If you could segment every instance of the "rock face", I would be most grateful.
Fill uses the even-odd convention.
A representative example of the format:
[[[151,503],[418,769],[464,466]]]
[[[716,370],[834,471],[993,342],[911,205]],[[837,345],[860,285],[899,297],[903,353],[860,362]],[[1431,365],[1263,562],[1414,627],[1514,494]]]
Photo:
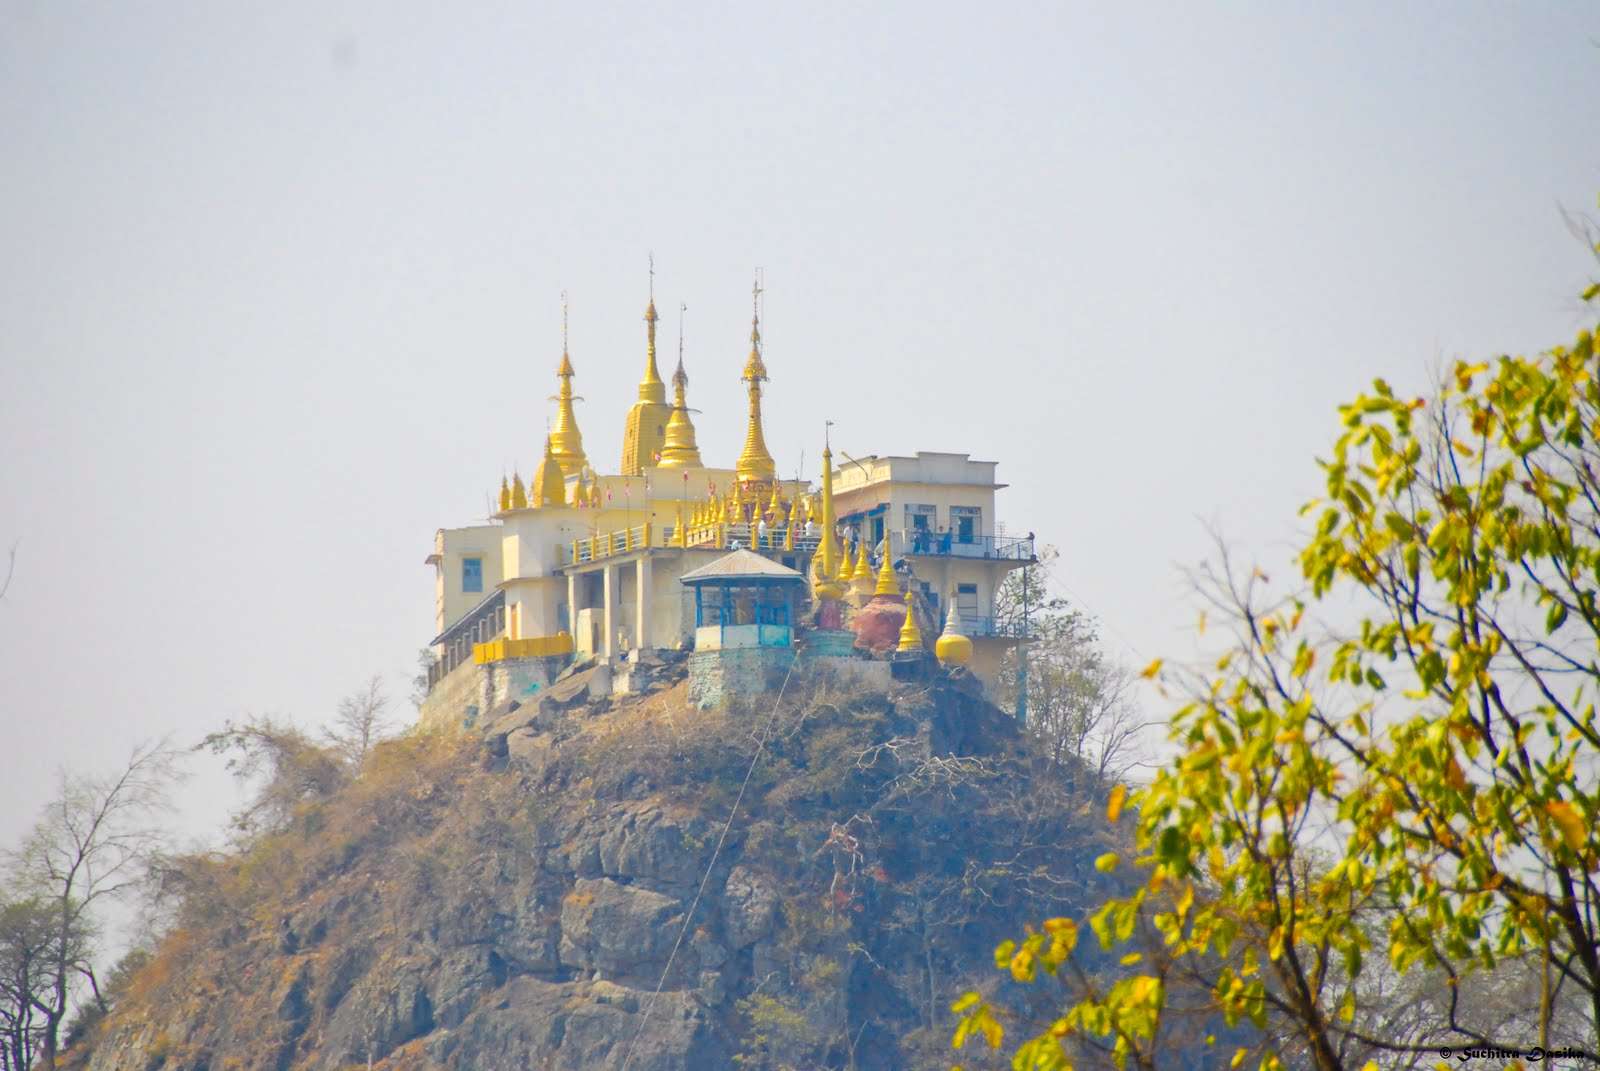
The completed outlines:
[[[358,779],[241,855],[201,865],[174,929],[102,1023],[63,1062],[89,1071],[264,1071],[415,1068],[681,1071],[773,1067],[893,1069],[949,1065],[950,1002],[976,983],[993,983],[992,946],[1028,921],[1068,911],[1103,878],[1090,865],[1108,837],[1083,825],[1084,796],[1065,784],[1031,784],[1011,719],[958,688],[939,683],[854,695],[824,681],[802,682],[783,705],[695,711],[682,685],[622,703],[542,703],[495,712],[476,733],[410,737],[380,746]]]

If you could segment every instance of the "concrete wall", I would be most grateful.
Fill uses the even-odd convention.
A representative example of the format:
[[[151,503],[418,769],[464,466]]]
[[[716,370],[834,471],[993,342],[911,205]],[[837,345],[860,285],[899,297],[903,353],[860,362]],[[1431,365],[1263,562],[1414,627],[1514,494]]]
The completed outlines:
[[[776,695],[793,665],[794,681],[828,675],[844,687],[862,691],[887,691],[892,681],[890,662],[851,657],[815,656],[796,661],[793,648],[737,648],[706,652],[696,651],[689,656],[689,702],[703,708],[712,707],[738,696]]]
[[[793,648],[742,648],[705,652],[694,652],[689,657],[688,697],[691,703],[704,708],[713,707],[736,695],[756,695],[777,690],[794,657]]]
[[[1006,650],[1014,646],[1015,642],[994,638],[973,640],[973,655],[968,667],[973,674],[978,677],[991,699],[995,692],[1001,660]]]
[[[503,578],[501,540],[502,530],[498,524],[450,529],[440,529],[436,532],[433,555],[429,559],[435,565],[436,610],[435,633],[442,632],[493,591]],[[467,557],[482,558],[483,591],[475,593],[464,592],[462,588],[462,560]]]
[[[509,699],[527,700],[550,683],[554,659],[523,658],[506,660],[481,665],[470,661],[461,664],[436,685],[423,702],[419,711],[419,722],[424,729],[432,731],[454,731],[480,724],[488,713]]]

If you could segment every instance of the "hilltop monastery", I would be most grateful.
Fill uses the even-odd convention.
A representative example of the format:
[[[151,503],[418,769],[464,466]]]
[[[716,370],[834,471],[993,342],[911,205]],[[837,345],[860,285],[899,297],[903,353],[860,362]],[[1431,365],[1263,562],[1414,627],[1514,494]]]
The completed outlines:
[[[995,518],[996,464],[956,453],[868,456],[834,467],[831,447],[824,445],[819,485],[779,478],[761,420],[767,374],[757,309],[741,374],[747,398],[743,447],[730,467],[709,463],[698,448],[681,348],[669,398],[657,362],[657,313],[652,297],[645,311],[646,335],[638,397],[623,419],[620,465],[609,475],[589,456],[574,408],[576,370],[564,341],[554,421],[531,479],[502,476],[497,509],[487,524],[438,529],[427,562],[434,570],[436,621],[423,722],[468,725],[501,702],[545,688],[575,658],[609,669],[616,691],[628,692],[632,668],[690,650],[691,696],[705,702],[766,686],[774,670],[798,658],[826,659],[837,669],[860,672],[918,659],[964,665],[991,687],[1004,649],[1020,638],[993,618],[994,596],[1007,572],[1034,560],[1033,536],[1006,536]]]

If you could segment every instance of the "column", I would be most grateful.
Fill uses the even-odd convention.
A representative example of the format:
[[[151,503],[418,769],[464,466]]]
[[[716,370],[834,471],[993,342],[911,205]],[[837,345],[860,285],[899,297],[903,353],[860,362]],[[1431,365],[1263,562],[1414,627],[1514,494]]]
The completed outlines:
[[[567,618],[569,632],[574,636],[576,645],[578,608],[577,601],[577,575],[569,573],[566,579],[567,583]]]
[[[603,568],[603,620],[602,624],[603,640],[602,649],[603,657],[610,659],[615,655],[616,634],[615,629],[615,619],[617,615],[618,583],[617,568],[615,564],[606,564]]]
[[[639,558],[636,563],[635,645],[638,649],[643,649],[649,645],[649,620],[651,605],[650,590],[652,578],[652,570],[650,557],[647,553]]]

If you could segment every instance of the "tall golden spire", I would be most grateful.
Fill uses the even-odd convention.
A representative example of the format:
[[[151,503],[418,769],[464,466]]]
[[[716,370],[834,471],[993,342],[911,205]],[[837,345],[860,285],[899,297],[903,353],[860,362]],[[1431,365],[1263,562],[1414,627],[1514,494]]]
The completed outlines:
[[[769,378],[761,353],[761,338],[759,330],[759,301],[762,290],[758,276],[753,289],[753,311],[750,353],[741,378],[747,385],[749,402],[746,440],[736,463],[736,475],[740,481],[763,482],[775,478],[775,465],[764,441],[760,401],[761,383]]]
[[[568,351],[567,299],[564,291],[562,295],[563,315],[563,352],[557,375],[562,382],[558,394],[551,399],[558,403],[555,425],[549,436],[553,454],[565,477],[580,472],[587,461],[573,407],[573,402],[580,399],[573,394],[572,383],[574,372]]]
[[[834,540],[835,523],[832,490],[832,457],[830,444],[826,438],[822,458],[822,478],[821,537],[817,555],[821,563],[821,575],[830,580],[836,576],[838,554]]]
[[[680,302],[680,316],[677,366],[672,378],[675,399],[666,425],[660,465],[667,468],[688,467],[702,467],[703,463],[697,445],[695,431],[686,402],[686,389],[688,381],[683,362],[683,313],[687,306]]]
[[[656,359],[656,325],[658,318],[653,299],[653,254],[650,259],[650,296],[645,315],[647,327],[647,358],[645,374],[638,387],[639,399],[629,411],[625,430],[622,461],[622,475],[642,475],[644,467],[657,465],[661,461],[664,450],[666,425],[671,411],[665,400],[665,386],[658,373]]]

